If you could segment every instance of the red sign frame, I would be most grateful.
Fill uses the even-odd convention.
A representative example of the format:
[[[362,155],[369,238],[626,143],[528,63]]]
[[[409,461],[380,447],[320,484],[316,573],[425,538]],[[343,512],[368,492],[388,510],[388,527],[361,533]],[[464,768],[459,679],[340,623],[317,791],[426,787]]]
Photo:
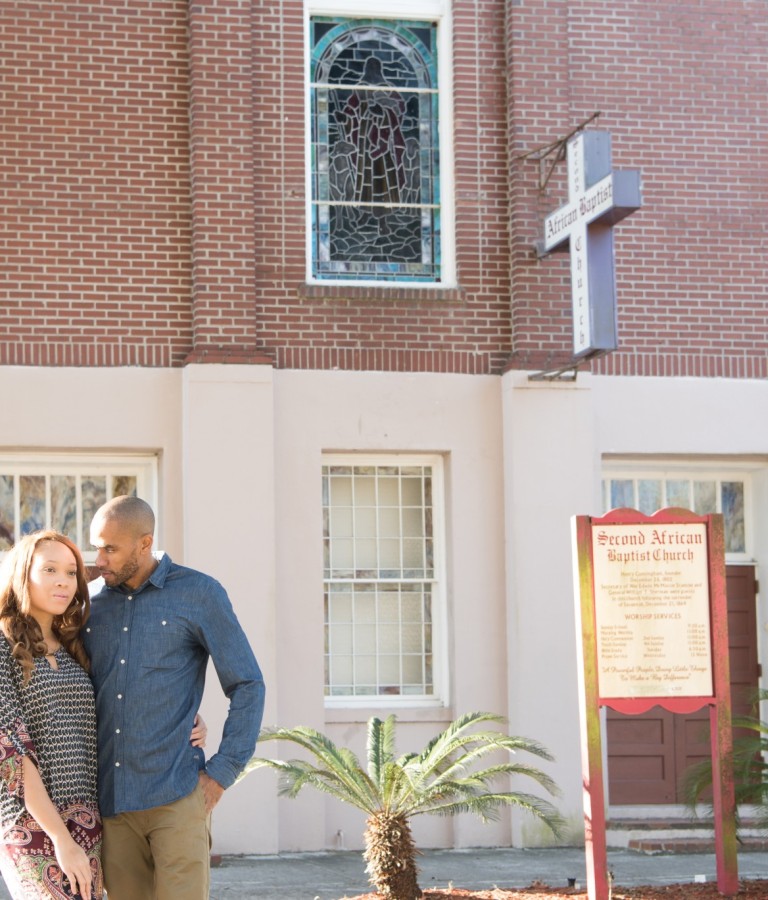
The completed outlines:
[[[731,896],[738,892],[738,879],[735,802],[731,757],[732,745],[723,515],[715,514],[699,516],[688,510],[668,507],[648,517],[636,509],[615,509],[602,517],[574,516],[572,520],[576,611],[581,637],[577,641],[579,661],[579,689],[587,877],[590,900],[607,900],[610,896],[606,840],[606,815],[600,711],[603,705],[625,714],[640,714],[657,705],[674,713],[687,714],[708,706],[710,711],[713,795],[718,888],[722,895]],[[595,526],[679,525],[688,526],[695,523],[704,524],[707,537],[707,567],[713,690],[711,694],[691,696],[600,697],[599,692],[598,632],[596,623],[593,533]]]

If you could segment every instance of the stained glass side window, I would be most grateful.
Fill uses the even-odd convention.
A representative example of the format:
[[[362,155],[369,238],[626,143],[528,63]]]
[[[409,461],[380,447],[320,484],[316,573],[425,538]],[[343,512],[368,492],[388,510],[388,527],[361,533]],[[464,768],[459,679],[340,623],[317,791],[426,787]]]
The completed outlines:
[[[437,24],[430,22],[400,22],[387,20],[313,17],[310,23],[311,45],[311,152],[312,276],[317,279],[389,282],[439,282],[441,278],[441,222],[439,168],[437,58]]]
[[[725,552],[744,552],[746,547],[744,498],[744,483],[739,481],[725,481],[720,484],[721,492],[721,509],[726,523],[730,523],[730,528],[726,524],[725,533]]]
[[[66,535],[81,548],[87,563],[92,555],[89,532],[91,519],[97,508],[109,498],[123,494],[147,496],[151,490],[152,477],[147,473],[154,468],[154,460],[146,464],[93,462],[89,461],[65,463],[41,458],[31,462],[0,458],[0,553],[9,549],[23,536],[39,529],[52,528]]]
[[[726,553],[745,554],[747,550],[745,499],[745,480],[725,480],[715,477],[687,477],[686,473],[638,477],[631,477],[617,472],[604,479],[604,512],[621,507],[635,508],[649,516],[659,509],[669,507],[681,507],[702,515],[718,512],[723,514]]]

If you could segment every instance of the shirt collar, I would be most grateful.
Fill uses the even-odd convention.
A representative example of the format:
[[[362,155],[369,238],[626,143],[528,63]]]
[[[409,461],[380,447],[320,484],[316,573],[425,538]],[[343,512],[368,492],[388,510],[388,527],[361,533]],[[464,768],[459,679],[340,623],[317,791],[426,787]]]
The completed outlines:
[[[158,562],[157,566],[147,581],[157,588],[162,589],[163,587],[171,566],[171,559],[169,555],[163,551],[157,551],[154,555]]]
[[[127,588],[125,585],[119,585],[116,589],[122,593],[133,595],[140,593],[150,584],[159,589],[163,588],[171,566],[171,559],[169,555],[163,551],[158,551],[153,554],[158,563],[149,578],[138,587],[134,589]]]

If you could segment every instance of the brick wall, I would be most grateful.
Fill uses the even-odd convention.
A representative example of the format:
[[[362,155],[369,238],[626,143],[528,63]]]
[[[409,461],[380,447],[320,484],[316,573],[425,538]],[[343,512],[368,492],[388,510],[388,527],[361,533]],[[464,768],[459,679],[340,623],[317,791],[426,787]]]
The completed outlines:
[[[610,4],[567,0],[454,0],[454,155],[458,290],[309,286],[305,285],[305,112],[303,3],[299,0],[102,0],[62,2],[3,4],[0,55],[3,142],[0,152],[0,364],[173,366],[192,361],[267,361],[281,367],[403,370],[485,373],[512,367],[543,368],[568,360],[571,337],[569,274],[566,254],[538,260],[532,250],[544,215],[565,201],[564,165],[558,165],[545,191],[539,191],[539,165],[523,154],[556,140],[599,109],[598,125],[612,131],[614,166],[643,170],[644,208],[616,228],[620,350],[591,366],[607,374],[766,377],[764,226],[768,199],[765,176],[768,32],[764,1],[666,3],[653,0],[622,0]]]
[[[0,363],[30,365],[125,365],[168,366],[182,362],[191,340],[189,167],[186,8],[184,0],[44,3],[19,0],[2,4],[0,40]]]
[[[599,126],[612,131],[614,166],[642,169],[644,207],[615,229],[620,350],[592,364],[593,370],[608,374],[677,375],[761,378],[768,376],[768,332],[766,328],[767,270],[763,251],[768,207],[768,184],[762,161],[768,151],[765,98],[768,87],[768,15],[762,1],[665,3],[654,0],[625,0],[613,3],[512,1],[508,23],[511,89],[515,98],[511,125],[514,265],[513,296],[515,366],[549,366],[567,357],[570,338],[568,257],[559,254],[538,262],[530,252],[543,213],[565,201],[564,171],[554,178],[545,194],[538,196],[536,164],[513,157],[546,144],[600,110]]]

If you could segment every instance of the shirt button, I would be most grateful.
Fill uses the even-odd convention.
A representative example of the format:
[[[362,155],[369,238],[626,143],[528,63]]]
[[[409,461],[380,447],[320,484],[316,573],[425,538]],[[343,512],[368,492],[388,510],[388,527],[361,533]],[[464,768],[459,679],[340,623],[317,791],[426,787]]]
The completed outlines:
[[[121,659],[120,662],[121,664],[125,664],[125,659]]]
[[[123,629],[124,632],[126,632],[128,631],[128,627],[126,626],[124,626]],[[88,630],[90,631],[90,627]]]
[[[116,734],[119,734],[120,732],[120,728],[117,728],[115,731]]]
[[[121,765],[119,761],[118,760],[115,764],[115,767],[120,767],[120,765]]]
[[[121,693],[117,695],[117,699],[122,699],[123,697],[123,695]]]
[[[127,598],[128,600],[132,600],[133,599],[133,595],[129,595]]]
[[[91,629],[90,627],[86,627],[86,632],[90,633]]]

